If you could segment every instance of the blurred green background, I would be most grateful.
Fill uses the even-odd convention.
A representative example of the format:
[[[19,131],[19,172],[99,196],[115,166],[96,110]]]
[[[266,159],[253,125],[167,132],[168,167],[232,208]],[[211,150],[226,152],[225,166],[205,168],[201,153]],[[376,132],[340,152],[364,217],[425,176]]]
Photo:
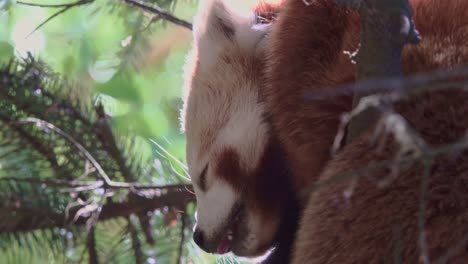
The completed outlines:
[[[112,115],[115,128],[132,132],[144,137],[154,139],[173,155],[179,159],[184,159],[184,139],[179,129],[178,115],[181,104],[182,78],[182,67],[185,55],[190,46],[191,34],[189,30],[165,22],[155,21],[152,14],[143,14],[137,7],[130,7],[120,1],[100,1],[84,6],[76,7],[52,19],[36,31],[33,30],[55,12],[57,8],[44,8],[19,5],[12,1],[0,1],[4,5],[10,5],[8,11],[4,10],[0,15],[0,58],[7,59],[12,52],[17,56],[26,56],[28,51],[48,64],[54,71],[71,80],[78,81],[100,95],[106,106],[106,110]],[[177,16],[190,21],[196,7],[196,1],[165,1],[171,4],[164,5]],[[57,4],[57,1],[30,1],[43,4],[52,3]]]
[[[179,112],[181,107],[182,75],[185,55],[190,47],[191,37],[190,30],[161,20],[156,16],[117,0],[97,0],[87,5],[70,8],[38,28],[37,27],[61,9],[28,6],[14,0],[0,0],[0,63],[5,63],[13,57],[24,58],[29,53],[46,63],[61,76],[80,84],[81,89],[71,92],[78,98],[90,93],[103,102],[106,110],[112,118],[112,127],[120,134],[138,135],[142,156],[151,156],[155,163],[153,167],[162,170],[166,169],[158,163],[161,159],[170,160],[174,173],[160,173],[161,177],[150,180],[155,184],[167,184],[190,181],[179,162],[185,163],[185,142],[179,126]],[[79,263],[84,260],[80,257],[82,245],[74,244],[71,236],[69,250],[60,255],[51,251],[40,242],[48,239],[37,233],[32,233],[36,242],[26,248],[16,245],[2,245],[0,252],[0,263]],[[121,235],[120,231],[123,224],[113,221],[99,226],[96,231],[100,249],[102,263],[135,263],[131,256],[130,239]],[[197,1],[179,1],[149,0],[145,3],[155,4],[182,19],[190,21],[196,9]],[[186,245],[186,263],[240,263],[233,257],[216,258],[199,250],[193,243],[189,233]],[[171,263],[172,258],[163,256],[174,256],[177,247],[175,242],[166,248],[156,240],[156,248],[145,246],[146,263]],[[156,239],[177,236],[179,229],[166,224],[154,223],[162,229],[156,231]],[[72,3],[71,1],[31,0],[27,3],[44,4]],[[194,209],[190,207],[187,211],[193,225]],[[163,222],[165,218],[161,217],[154,220]]]

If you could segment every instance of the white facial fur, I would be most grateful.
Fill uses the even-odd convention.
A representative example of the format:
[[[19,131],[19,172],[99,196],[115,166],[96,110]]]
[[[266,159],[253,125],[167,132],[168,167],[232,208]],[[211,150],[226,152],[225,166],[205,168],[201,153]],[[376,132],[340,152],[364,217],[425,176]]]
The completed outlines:
[[[221,224],[229,220],[228,217],[235,202],[238,198],[238,194],[225,182],[218,180],[214,180],[208,191],[204,192],[195,187],[194,186],[197,200],[197,227],[202,230],[207,237],[213,237],[216,233]]]
[[[254,25],[255,18],[252,11],[238,13],[221,0],[209,0],[201,2],[194,24],[194,46],[188,59],[185,71],[185,98],[182,113],[182,125],[187,137],[187,160],[197,200],[197,228],[201,229],[208,240],[214,238],[227,221],[232,208],[241,198],[241,193],[235,190],[230,183],[216,175],[217,163],[223,149],[228,148],[235,150],[239,157],[243,171],[253,171],[258,164],[268,139],[268,129],[262,120],[263,106],[259,103],[258,86],[259,79],[254,76],[256,62],[263,51],[262,41],[269,27]],[[245,248],[255,248],[259,243],[261,225],[255,215],[248,215],[247,222],[249,233],[244,243]],[[202,191],[198,185],[199,176],[207,164],[209,164],[206,176],[206,190]]]

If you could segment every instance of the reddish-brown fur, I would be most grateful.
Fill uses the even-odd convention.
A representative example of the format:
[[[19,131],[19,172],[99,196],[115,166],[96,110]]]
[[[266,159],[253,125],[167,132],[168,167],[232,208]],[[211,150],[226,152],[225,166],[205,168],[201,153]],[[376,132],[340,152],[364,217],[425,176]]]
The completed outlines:
[[[274,127],[287,152],[289,165],[293,172],[296,191],[319,180],[327,179],[337,174],[362,168],[374,161],[393,158],[396,146],[389,141],[382,152],[377,152],[369,142],[370,134],[365,134],[357,138],[330,161],[330,147],[335,136],[340,115],[351,109],[351,96],[333,97],[314,101],[305,95],[323,89],[354,81],[356,68],[342,51],[354,51],[357,46],[359,34],[359,20],[357,14],[335,4],[330,0],[314,0],[308,7],[301,0],[288,0],[281,12],[271,38],[272,48],[268,71],[268,84],[265,92]],[[377,170],[359,179],[353,195],[349,200],[344,199],[343,193],[350,185],[349,181],[327,185],[312,194],[304,210],[294,249],[293,263],[392,263],[401,259],[403,263],[417,263],[421,255],[418,240],[418,212],[422,167],[416,163],[402,172],[385,188],[376,187],[376,179],[386,178],[389,170]],[[423,39],[419,45],[406,47],[403,56],[403,67],[406,75],[438,69],[448,69],[462,63],[468,63],[468,1],[462,0],[443,1],[431,0],[412,0],[415,21]],[[430,259],[434,260],[442,256],[468,235],[468,155],[467,150],[438,157],[433,164],[429,184],[425,223]],[[395,108],[422,136],[432,148],[454,142],[463,136],[468,128],[468,91],[448,90],[423,94],[398,103]],[[468,263],[467,245],[463,245],[449,260],[450,263]]]
[[[271,53],[268,77],[270,83],[265,92],[270,104],[271,113],[274,125],[278,131],[280,139],[287,147],[288,160],[294,175],[295,189],[300,189],[305,185],[316,180],[324,164],[330,158],[330,147],[335,136],[340,114],[351,109],[351,96],[336,97],[331,100],[310,101],[306,99],[306,92],[312,91],[342,83],[353,81],[355,68],[348,56],[344,54],[343,50],[352,51],[356,49],[359,36],[356,32],[357,28],[357,16],[344,9],[334,7],[333,1],[313,1],[312,6],[307,6],[301,1],[288,1],[281,12],[271,38],[273,48]]]

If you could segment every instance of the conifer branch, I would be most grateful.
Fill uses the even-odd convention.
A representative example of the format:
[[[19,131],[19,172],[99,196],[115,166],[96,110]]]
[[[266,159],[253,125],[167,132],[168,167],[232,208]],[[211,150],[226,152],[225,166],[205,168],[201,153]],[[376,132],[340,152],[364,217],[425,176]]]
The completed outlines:
[[[121,217],[126,218],[135,214],[145,213],[164,208],[185,208],[186,204],[194,200],[195,197],[184,189],[192,187],[189,185],[180,185],[177,191],[171,188],[165,189],[163,187],[158,191],[149,190],[140,195],[134,195],[126,201],[120,202],[107,203],[103,205],[98,220],[104,221]],[[23,208],[12,205],[9,207],[0,207],[0,214],[14,211],[18,214],[25,214],[24,221],[19,221],[8,226],[0,225],[0,233],[23,232],[28,232],[40,229],[74,227],[87,225],[89,220],[92,218],[92,214],[79,214],[80,210],[84,209],[87,205],[81,205],[70,208],[68,213],[54,213],[44,208],[36,210]]]
[[[99,264],[98,255],[96,246],[95,227],[91,227],[87,235],[86,241],[86,245],[88,250],[89,260],[89,264]]]
[[[136,227],[132,222],[132,220],[129,216],[127,219],[128,227],[128,228],[130,235],[132,244],[132,248],[134,253],[135,258],[135,262],[136,264],[140,264],[145,263],[144,258],[144,254],[142,250],[142,244],[138,236],[138,233]]]

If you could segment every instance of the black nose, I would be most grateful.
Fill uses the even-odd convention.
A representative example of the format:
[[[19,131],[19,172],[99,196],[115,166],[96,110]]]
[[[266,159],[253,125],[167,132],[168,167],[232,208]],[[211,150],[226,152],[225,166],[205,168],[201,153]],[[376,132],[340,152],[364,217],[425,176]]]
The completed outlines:
[[[194,242],[203,250],[207,252],[209,252],[204,242],[204,236],[202,231],[198,229],[197,228],[194,232],[193,237]]]

